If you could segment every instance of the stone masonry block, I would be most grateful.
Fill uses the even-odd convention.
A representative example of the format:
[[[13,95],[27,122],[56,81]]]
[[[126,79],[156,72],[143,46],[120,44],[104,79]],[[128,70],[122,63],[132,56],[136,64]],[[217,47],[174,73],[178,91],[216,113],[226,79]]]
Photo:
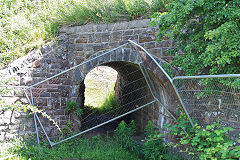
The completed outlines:
[[[160,48],[161,47],[171,47],[171,41],[169,40],[163,40],[165,41],[158,42],[156,43],[156,47]]]
[[[116,22],[113,27],[112,29],[113,31],[120,30],[124,30],[128,29],[129,23],[129,22],[124,21],[122,22]]]
[[[156,36],[155,36],[151,34],[142,34],[140,35],[139,36],[139,43],[149,42],[152,41],[156,41]]]
[[[123,35],[122,31],[115,31],[111,33],[111,40],[112,42],[117,41],[121,41],[122,39],[122,33]]]
[[[102,33],[95,33],[94,36],[95,41],[93,42],[97,43],[101,43],[102,41]]]
[[[83,51],[83,45],[81,44],[70,44],[68,49],[70,50],[68,51]]]
[[[110,38],[110,33],[106,32],[107,33],[102,33],[102,42],[109,42]]]
[[[144,48],[146,49],[150,49],[155,48],[155,42],[154,41],[152,42],[148,42],[144,43]]]
[[[132,28],[131,30],[127,30],[123,32],[123,34],[124,36],[129,35],[134,35],[133,32],[134,34],[133,30],[134,31]]]
[[[88,41],[88,39],[86,38],[79,38],[81,39],[77,39],[76,38],[75,43],[87,43]]]
[[[142,20],[136,20],[129,22],[129,27],[130,29],[135,28],[144,28],[149,26],[150,20],[151,19],[146,19]]]
[[[132,40],[138,40],[138,35],[129,35],[127,36],[123,36],[122,39],[123,41]]]
[[[161,58],[162,54],[162,48],[153,48],[149,50],[150,53],[155,56],[159,58]]]

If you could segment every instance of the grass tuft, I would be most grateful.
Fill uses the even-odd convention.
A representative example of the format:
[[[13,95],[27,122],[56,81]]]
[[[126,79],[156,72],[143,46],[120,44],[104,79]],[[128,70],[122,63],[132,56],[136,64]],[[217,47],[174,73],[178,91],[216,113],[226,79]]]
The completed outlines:
[[[1,149],[0,154],[1,152],[0,159],[4,159],[9,157],[9,159],[24,160],[33,159],[31,160],[46,159],[50,160],[61,159],[80,159],[85,160],[89,159],[100,160],[111,160],[115,159],[122,160],[128,159],[129,160],[135,160],[139,159],[137,154],[130,152],[123,148],[111,138],[107,137],[95,136],[89,139],[84,137],[80,138],[75,138],[68,141],[55,146],[52,148],[46,146],[47,142],[42,145],[35,144],[34,139],[17,140],[9,142],[1,142],[2,145],[8,144],[8,147]]]

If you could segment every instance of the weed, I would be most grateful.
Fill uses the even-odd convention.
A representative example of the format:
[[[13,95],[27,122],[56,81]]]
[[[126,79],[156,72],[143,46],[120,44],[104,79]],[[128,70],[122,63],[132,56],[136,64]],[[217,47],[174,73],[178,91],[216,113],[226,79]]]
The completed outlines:
[[[10,159],[23,160],[31,159],[34,160],[47,159],[51,160],[56,159],[83,159],[106,160],[110,160],[114,159],[123,160],[127,159],[130,160],[135,160],[139,159],[137,155],[128,151],[124,149],[117,143],[113,139],[109,138],[104,138],[100,136],[96,136],[89,139],[83,137],[81,138],[76,138],[72,139],[67,142],[58,145],[51,148],[35,144],[33,140],[31,139],[17,140],[9,142],[1,142],[2,146],[8,144],[6,148],[0,150],[1,156],[0,154],[0,159],[3,159],[10,156]]]
[[[185,115],[184,117],[182,112],[180,116],[179,115],[178,121],[176,121],[174,125],[167,124],[164,126],[170,130],[169,134],[174,136],[178,139],[180,144],[174,144],[176,145],[171,144],[175,147],[180,146],[185,146],[185,150],[181,152],[185,152],[189,154],[197,157],[200,159],[238,159],[240,156],[240,145],[237,145],[234,141],[229,138],[228,133],[228,132],[234,130],[230,127],[224,127],[219,123],[221,122],[217,121],[210,125],[205,126],[207,127],[202,127],[195,123],[195,127],[190,129],[189,124],[190,126],[189,120],[188,122],[186,117]],[[187,129],[187,132],[182,131]],[[237,141],[240,142],[240,140]]]
[[[77,116],[81,116],[83,112],[83,110],[79,108],[78,107],[77,102],[73,101],[67,101],[66,104],[66,109],[65,109],[67,113],[73,112],[76,113]]]
[[[128,149],[132,151],[137,151],[137,147],[138,147],[137,143],[134,141],[133,136],[135,134],[136,130],[136,126],[134,121],[130,121],[132,122],[128,125],[124,122],[126,121],[121,121],[117,128],[115,129],[114,133],[114,137],[119,144],[124,148]]]
[[[118,108],[120,107],[115,97],[115,93],[113,92],[114,93],[110,93],[109,97],[107,97],[105,101],[102,105],[103,106],[99,107],[100,112],[107,112],[113,110],[114,108]]]

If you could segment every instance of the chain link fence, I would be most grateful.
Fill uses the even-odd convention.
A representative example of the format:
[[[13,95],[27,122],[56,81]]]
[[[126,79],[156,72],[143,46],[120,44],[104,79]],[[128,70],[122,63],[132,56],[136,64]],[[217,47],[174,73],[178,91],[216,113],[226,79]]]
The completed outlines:
[[[199,122],[199,124],[205,126],[214,122],[219,121],[225,126],[230,126],[235,129],[236,137],[237,137],[240,130],[240,87],[239,89],[240,75],[205,75],[203,76],[183,76],[175,77],[174,82],[183,101],[191,117]]]

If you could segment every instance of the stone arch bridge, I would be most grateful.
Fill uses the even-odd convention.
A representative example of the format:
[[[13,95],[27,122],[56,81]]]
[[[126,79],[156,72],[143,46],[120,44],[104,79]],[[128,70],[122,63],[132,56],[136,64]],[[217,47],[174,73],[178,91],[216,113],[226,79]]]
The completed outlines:
[[[88,72],[97,66],[101,65],[108,66],[116,70],[119,74],[119,79],[117,85],[117,95],[119,103],[126,104],[129,102],[136,107],[140,105],[149,103],[149,107],[143,108],[135,112],[133,116],[137,123],[140,130],[142,130],[148,121],[151,120],[162,129],[163,124],[172,120],[176,113],[178,105],[184,107],[179,99],[169,78],[164,71],[159,68],[172,60],[174,55],[169,56],[166,52],[174,46],[174,42],[167,40],[157,43],[155,35],[157,31],[157,27],[149,27],[149,19],[126,22],[119,22],[111,24],[89,24],[84,26],[66,27],[60,29],[60,33],[57,41],[46,44],[39,50],[34,50],[26,56],[19,59],[0,71],[1,76],[5,79],[10,77],[15,79],[11,83],[11,85],[22,86],[32,86],[32,93],[34,105],[38,106],[38,108],[43,109],[61,126],[66,125],[66,121],[72,121],[76,130],[82,125],[77,118],[65,111],[67,100],[76,100],[81,107],[84,97],[84,78]],[[14,111],[6,111],[1,113],[0,117],[2,120],[0,123],[0,139],[10,138],[17,135],[31,134],[36,132],[33,118],[29,118],[25,113]],[[41,118],[42,122],[46,129],[46,133],[53,138],[58,132],[55,126],[45,118]],[[27,101],[23,94],[12,93],[5,96],[10,102],[19,101],[27,104]],[[135,41],[150,52],[152,57],[147,55],[143,48],[133,45]],[[149,95],[143,101],[139,101],[135,104],[134,100],[139,99],[145,95]],[[198,114],[198,110],[194,109],[190,114]],[[69,70],[69,68],[76,66],[76,68]],[[123,86],[127,84],[132,84],[127,87]],[[133,40],[130,44],[128,40]],[[64,74],[60,73],[65,70]],[[54,75],[55,77],[48,79]],[[123,98],[126,93],[128,95]]]

